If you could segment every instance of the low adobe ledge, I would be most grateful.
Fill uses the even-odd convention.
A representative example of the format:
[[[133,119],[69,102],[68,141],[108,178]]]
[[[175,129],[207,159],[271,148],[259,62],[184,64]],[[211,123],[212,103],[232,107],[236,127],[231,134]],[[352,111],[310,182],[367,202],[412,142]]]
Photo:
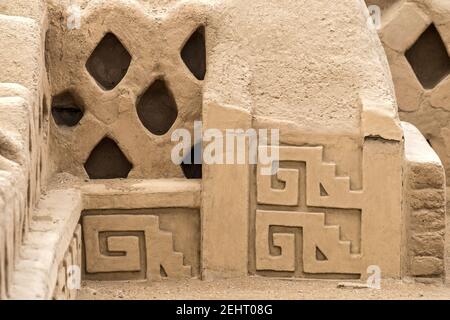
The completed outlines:
[[[65,185],[49,191],[41,200],[33,216],[29,230],[20,249],[20,257],[16,264],[15,271],[12,276],[12,284],[8,298],[16,300],[59,299],[75,299],[78,291],[69,287],[69,279],[70,267],[75,265],[81,268],[82,236],[79,223],[82,211],[90,209],[127,209],[150,208],[200,208],[201,200],[201,181],[177,179],[166,180],[151,180],[103,181],[75,183],[71,186]]]
[[[445,259],[446,207],[445,171],[440,159],[417,128],[407,122],[402,122],[405,136],[404,193],[405,231],[406,251],[404,256],[406,260],[406,272],[408,276],[437,278],[445,275]]]
[[[9,299],[50,299],[57,296],[58,287],[65,287],[67,279],[67,268],[71,265],[80,265],[81,233],[77,232],[82,206],[81,195],[79,191],[73,189],[52,191],[40,202],[32,219],[29,230],[20,249],[20,258],[16,265],[12,280],[12,288],[9,295]],[[75,298],[77,292],[66,290],[65,299]]]
[[[84,183],[80,187],[83,199],[83,210],[96,209],[128,209],[151,208],[173,208],[177,207],[190,208],[200,208],[201,202],[201,181],[195,180],[173,179],[147,180],[131,180],[121,180],[118,182],[114,180]]]

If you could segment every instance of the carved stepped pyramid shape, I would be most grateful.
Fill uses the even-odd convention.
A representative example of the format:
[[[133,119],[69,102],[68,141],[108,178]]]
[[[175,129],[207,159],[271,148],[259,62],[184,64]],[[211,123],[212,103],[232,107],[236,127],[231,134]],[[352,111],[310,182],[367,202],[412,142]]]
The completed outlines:
[[[281,248],[282,254],[277,256],[267,255],[270,251],[267,240],[267,236],[270,232],[269,228],[274,225],[293,228],[303,228],[303,257],[302,259],[304,272],[313,274],[324,273],[359,273],[361,257],[358,255],[351,255],[351,241],[341,241],[340,226],[325,226],[325,215],[320,213],[314,213],[257,211],[256,242],[264,245],[256,249],[257,260],[256,265],[257,270],[289,271],[293,273],[296,269],[296,254],[299,250],[295,245],[295,235],[286,233],[272,233],[274,246]],[[324,258],[318,259],[317,257],[318,251]]]
[[[191,277],[191,266],[184,266],[183,253],[173,251],[173,239],[171,233],[160,231],[158,216],[141,216],[119,215],[107,216],[84,216],[83,221],[83,229],[85,233],[86,259],[86,272],[89,279],[96,279],[96,274],[102,279],[101,275],[105,274],[110,279],[120,280],[124,275],[126,279],[133,277],[147,279],[159,279],[162,274],[166,277],[180,278]]]
[[[293,211],[299,209],[310,210],[314,207],[324,207],[357,208],[362,206],[361,200],[363,195],[362,191],[351,191],[349,177],[336,177],[336,163],[323,163],[323,147],[287,147],[281,146],[279,150],[279,159],[281,167],[275,177],[284,182],[284,189],[273,188],[273,180],[271,176],[259,174],[257,180],[257,195],[258,203],[267,210],[257,210],[256,215],[256,271],[295,272],[301,269],[303,274],[324,274],[331,273],[347,275],[360,274],[362,257],[360,253],[355,255],[352,251],[352,241],[343,240],[340,226],[327,224],[326,213]],[[303,169],[284,168],[284,164],[293,161],[304,164]],[[301,229],[301,234],[293,233],[287,229],[283,231],[270,231],[275,227]],[[272,242],[274,247],[281,248],[281,254],[273,255]],[[353,228],[361,229],[360,216]],[[299,190],[306,190],[305,198],[300,196]],[[277,211],[273,210],[268,210],[267,206],[276,206]],[[261,147],[259,152],[267,152],[267,148]],[[301,237],[301,248],[296,238]],[[354,242],[362,241],[355,238]],[[283,212],[280,207],[286,207]],[[318,260],[317,255],[323,256]],[[297,257],[300,252],[302,257]],[[361,216],[359,211],[356,215]]]
[[[111,281],[157,281],[163,278],[210,280],[254,275],[271,278],[346,279],[365,281],[373,270],[380,270],[385,278],[422,277],[444,280],[447,264],[445,174],[441,161],[426,140],[442,155],[446,149],[449,73],[448,61],[450,8],[441,0],[417,6],[417,1],[384,1],[387,14],[380,33],[384,51],[363,1],[335,1],[331,7],[327,1],[223,0],[152,1],[130,0],[72,0],[70,8],[64,0],[2,0],[0,4],[0,89],[0,299],[75,299],[80,280]],[[202,160],[201,153],[221,144],[231,147],[223,152],[231,161],[225,165]],[[179,128],[191,135],[178,162],[171,160]],[[257,156],[259,162],[238,161],[242,155],[231,152],[240,144]],[[425,123],[425,137],[412,125],[400,122],[398,109],[406,120],[420,115],[419,127]],[[202,138],[194,128],[197,120],[202,122]],[[230,130],[236,132],[236,140],[227,141]],[[265,170],[280,167],[273,175],[265,175]],[[433,116],[425,112],[432,107],[437,111]]]
[[[279,162],[290,161],[301,162],[306,163],[306,182],[307,204],[311,206],[336,206],[342,208],[353,208],[362,206],[362,191],[354,191],[350,189],[350,177],[336,177],[337,168],[335,163],[329,163],[323,162],[323,147],[304,147],[300,148],[286,147],[279,147]],[[278,172],[277,176],[287,184],[283,190],[270,189],[272,177],[267,175],[258,175],[258,202],[264,204],[273,204],[295,206],[299,204],[299,172],[291,169],[285,169],[281,168]],[[267,152],[267,147],[261,147],[259,152]]]

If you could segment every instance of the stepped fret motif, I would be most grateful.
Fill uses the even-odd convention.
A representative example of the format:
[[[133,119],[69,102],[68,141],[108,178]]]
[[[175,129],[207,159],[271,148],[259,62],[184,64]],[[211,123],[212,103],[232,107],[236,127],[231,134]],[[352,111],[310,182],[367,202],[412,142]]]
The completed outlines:
[[[351,241],[340,241],[340,230],[339,226],[325,226],[325,215],[321,213],[295,212],[257,211],[256,216],[256,254],[257,258],[256,265],[258,270],[295,271],[296,252],[295,235],[286,233],[274,233],[272,239],[274,246],[281,248],[281,255],[273,256],[270,253],[269,242],[267,238],[270,233],[270,226],[278,226],[299,228],[303,228],[303,268],[305,273],[358,273],[360,270],[360,255],[351,255],[350,251]],[[316,258],[316,251],[319,250],[325,255],[321,261]]]
[[[361,255],[351,252],[352,241],[342,240],[341,229],[339,225],[327,225],[325,212],[308,212],[311,207],[322,208],[333,208],[343,211],[347,209],[362,208],[363,191],[352,191],[350,187],[350,177],[336,177],[336,164],[323,162],[323,147],[318,147],[278,147],[281,167],[275,177],[284,184],[282,189],[276,189],[272,187],[274,177],[260,174],[262,167],[258,166],[257,187],[257,196],[258,208],[274,207],[274,210],[257,210],[255,219],[256,265],[256,271],[272,271],[295,272],[298,268],[299,260],[302,264],[302,272],[314,274],[359,274],[361,270]],[[305,190],[300,184],[300,169],[283,168],[283,162],[292,162],[305,163]],[[294,209],[305,209],[305,211],[289,211],[275,210],[279,207],[290,207]],[[301,192],[306,193],[306,203],[301,203]],[[282,232],[272,232],[273,227],[284,228]],[[260,147],[260,152],[267,154],[266,147]],[[296,238],[301,236],[301,248]],[[275,248],[281,250],[278,254],[274,253]],[[362,225],[358,224],[353,227],[360,229]],[[293,232],[298,229],[300,233]]]
[[[336,177],[336,164],[332,163],[323,162],[323,147],[283,147],[279,147],[279,162],[287,161],[304,162],[307,168],[306,180],[307,206],[342,208],[359,208],[362,204],[362,191],[352,191],[350,187],[350,177]],[[298,205],[298,171],[290,169],[286,169],[280,168],[276,178],[285,182],[286,186],[284,190],[276,190],[271,188],[272,177],[267,175],[258,175],[258,203],[265,204],[292,206]],[[259,151],[268,154],[266,148],[273,148],[271,147],[261,146]],[[322,195],[321,189],[326,191],[326,195]],[[261,170],[261,164],[258,168],[258,174]]]
[[[159,279],[163,276],[175,278],[186,278],[191,277],[191,267],[183,264],[183,254],[174,251],[172,233],[159,230],[159,220],[158,216],[144,215],[100,215],[98,216],[84,216],[83,221],[83,226],[85,237],[86,265],[86,274],[134,272],[141,272],[144,278],[153,279]]]

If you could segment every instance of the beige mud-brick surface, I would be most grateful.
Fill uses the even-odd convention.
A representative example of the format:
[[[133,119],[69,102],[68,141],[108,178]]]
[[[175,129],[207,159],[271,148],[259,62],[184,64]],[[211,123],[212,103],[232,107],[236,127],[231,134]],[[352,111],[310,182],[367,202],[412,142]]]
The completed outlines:
[[[145,282],[86,282],[81,298],[173,299],[186,298],[204,299],[429,298],[450,298],[449,287],[385,281],[382,290],[336,289],[338,282],[292,281],[250,277],[236,280],[218,280],[227,276],[255,274],[269,276],[354,279],[365,278],[367,267],[378,266],[386,277],[403,277],[406,227],[404,216],[403,175],[404,149],[388,62],[374,28],[368,26],[369,16],[363,1],[341,1],[293,0],[153,0],[0,0],[0,42],[7,50],[0,51],[1,81],[23,84],[31,93],[31,113],[17,118],[31,120],[29,139],[25,133],[21,156],[31,157],[23,172],[20,194],[7,193],[7,209],[12,213],[21,197],[38,198],[41,184],[51,201],[41,200],[24,244],[29,260],[19,265],[19,293],[41,290],[34,297],[50,297],[50,289],[57,283],[56,297],[73,298],[67,289],[69,266],[80,260],[82,230],[87,274],[142,271],[138,278],[184,277],[219,278],[216,282],[192,280]],[[269,129],[280,129],[281,152],[287,152],[277,183],[286,187],[273,191],[270,179],[263,179],[252,166],[203,166],[203,180],[187,184],[183,168],[171,162],[171,133],[180,128],[193,129],[194,121],[202,119],[205,128],[251,128],[270,123]],[[445,195],[442,175],[422,172],[422,162],[410,170],[420,178],[412,179],[411,207],[430,222],[417,223],[420,227],[411,237],[418,276],[442,276],[444,253],[443,240]],[[409,5],[392,18],[399,22],[418,21],[396,30],[399,23],[385,26],[384,40],[391,64],[403,69],[408,64],[399,52],[408,49],[433,19],[438,29],[447,24],[443,18],[419,12],[414,1],[403,1]],[[444,82],[428,95],[412,77],[403,82],[393,77],[412,93],[399,101],[402,113],[415,113],[429,105],[444,114],[448,111],[446,89],[449,82]],[[16,260],[11,249],[25,228],[4,224],[0,213],[0,295],[2,299]],[[199,36],[198,48],[207,56],[200,59],[208,71],[194,72],[182,52]],[[445,117],[420,117],[443,130],[426,136],[437,150],[448,143],[435,137],[450,132],[443,124]],[[53,192],[45,182],[58,173],[76,178]],[[80,27],[71,28],[69,21],[77,15],[67,7],[80,3]],[[0,170],[0,186],[14,186]],[[38,255],[41,279],[32,268]],[[0,169],[8,157],[8,152],[0,152]],[[45,2],[49,10],[49,31],[45,22]],[[27,200],[31,211],[35,201]],[[424,3],[444,4],[438,0]],[[187,212],[191,218],[180,218]]]
[[[450,102],[449,97],[450,75],[450,58],[448,54],[450,50],[450,1],[445,0],[437,1],[415,0],[366,0],[367,5],[379,5],[382,10],[382,27],[379,31],[380,37],[385,48],[391,70],[396,92],[400,118],[415,125],[427,139],[438,154],[446,169],[447,181],[449,185],[450,167]],[[424,78],[420,78],[424,73],[428,75]]]
[[[406,179],[405,183],[404,206],[407,210],[406,220],[408,231],[408,238],[407,242],[408,258],[407,266],[409,274],[415,276],[431,276],[442,275],[444,268],[444,252],[446,221],[445,213],[446,203],[445,194],[446,190],[444,169],[441,162],[418,130],[410,124],[402,123],[405,133],[405,164],[404,171]]]
[[[450,299],[450,288],[439,284],[412,283],[390,280],[382,281],[382,289],[338,289],[337,285],[341,282],[333,281],[309,281],[303,280],[299,281],[256,278],[251,277],[244,279],[206,281],[193,280],[185,281],[174,281],[170,280],[150,283],[144,282],[139,283],[133,282],[84,282],[79,296],[80,300],[91,299],[95,300],[112,299],[159,299],[164,300],[201,299],[235,300],[242,299],[261,300],[274,299],[305,300],[328,299],[360,299],[367,300],[390,299],[436,299],[445,300]]]

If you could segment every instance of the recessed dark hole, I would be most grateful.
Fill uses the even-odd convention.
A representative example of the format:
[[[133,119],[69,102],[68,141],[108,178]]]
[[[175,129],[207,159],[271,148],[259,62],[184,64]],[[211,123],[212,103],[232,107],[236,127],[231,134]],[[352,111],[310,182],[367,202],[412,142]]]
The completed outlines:
[[[104,90],[111,90],[119,84],[126,74],[130,65],[132,57],[116,36],[109,32],[100,42],[87,61],[86,68],[91,75]]]
[[[181,56],[184,62],[189,69],[195,77],[199,80],[204,80],[206,72],[206,57],[205,34],[205,30],[204,26],[201,26],[193,33],[183,48],[181,52]]]
[[[316,260],[319,261],[327,261],[328,259],[322,251],[317,247],[316,248]]]
[[[183,161],[181,165],[182,170],[184,174],[187,179],[202,179],[202,172],[201,155],[202,151],[201,149],[201,145],[196,145],[196,147],[193,147],[190,152]]]
[[[84,166],[88,175],[92,179],[108,179],[127,178],[128,175],[132,168],[132,164],[128,160],[118,146],[116,142],[108,138],[104,138],[93,150],[90,155]]]
[[[78,124],[82,118],[84,114],[83,108],[76,102],[74,96],[69,92],[66,92],[54,97],[52,101],[52,115],[54,119],[56,124],[60,126],[65,126],[72,127]]]
[[[419,38],[416,42],[405,54],[417,77],[425,89],[432,89],[450,73],[450,59],[444,43],[439,33],[434,24],[432,24]]]
[[[168,276],[163,266],[161,264],[160,267],[160,276],[163,278],[167,278]]]
[[[138,100],[137,111],[139,118],[145,127],[152,133],[156,135],[163,135],[168,132],[176,120],[178,113],[176,102],[173,96],[167,87],[164,80],[158,79],[150,87]]]
[[[321,196],[329,196],[328,192],[326,190],[322,184],[320,182],[320,192]]]

